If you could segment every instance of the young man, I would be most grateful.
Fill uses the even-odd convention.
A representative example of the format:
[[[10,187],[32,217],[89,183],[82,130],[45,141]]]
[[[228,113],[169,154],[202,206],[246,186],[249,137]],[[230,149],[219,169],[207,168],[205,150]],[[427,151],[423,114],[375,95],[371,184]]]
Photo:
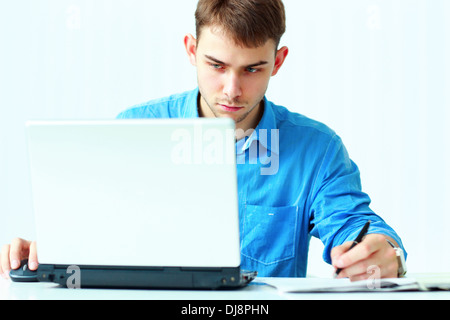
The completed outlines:
[[[280,40],[285,31],[285,14],[282,0],[200,0],[196,13],[197,36],[185,35],[184,43],[190,61],[198,70],[198,89],[140,105],[120,113],[118,119],[141,118],[163,118],[228,117],[236,122],[236,138],[242,261],[242,268],[258,271],[260,276],[302,277],[306,275],[309,240],[311,235],[320,238],[325,245],[324,260],[343,270],[338,277],[349,277],[352,281],[369,278],[368,268],[376,266],[381,277],[398,277],[400,267],[394,247],[402,247],[400,238],[386,223],[369,208],[370,198],[362,192],[358,168],[350,159],[340,138],[326,126],[274,104],[265,98],[270,78],[278,73],[288,54],[288,47],[278,48]],[[30,256],[30,269],[37,268],[36,244],[17,238],[11,245],[4,246],[1,256],[1,273],[17,267],[21,258]],[[363,241],[351,250],[347,250],[367,220],[372,221],[368,234]]]

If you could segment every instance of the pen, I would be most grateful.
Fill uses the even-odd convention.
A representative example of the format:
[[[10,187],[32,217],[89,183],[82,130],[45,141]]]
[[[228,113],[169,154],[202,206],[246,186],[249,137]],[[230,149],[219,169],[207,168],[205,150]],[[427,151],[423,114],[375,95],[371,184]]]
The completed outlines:
[[[370,220],[365,223],[365,224],[355,240],[353,242],[351,246],[347,252],[354,248],[357,244],[361,242],[363,238],[366,234],[369,228],[371,222]],[[342,270],[343,269],[339,268],[336,270],[335,277],[337,277]]]

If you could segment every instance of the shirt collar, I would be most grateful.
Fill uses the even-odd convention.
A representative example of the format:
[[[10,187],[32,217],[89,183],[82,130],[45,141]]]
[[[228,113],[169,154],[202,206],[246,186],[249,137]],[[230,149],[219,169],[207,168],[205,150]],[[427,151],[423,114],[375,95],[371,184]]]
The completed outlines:
[[[199,89],[197,86],[197,88],[190,92],[187,98],[186,103],[184,107],[184,111],[182,115],[183,118],[199,118],[199,114],[198,107],[199,109],[198,102],[199,93]]]
[[[258,125],[254,131],[250,136],[243,139],[242,140],[246,139],[244,144],[242,142],[242,148],[238,148],[238,153],[244,153],[254,143],[259,143],[259,145],[272,152],[279,153],[279,134],[276,123],[276,119],[273,108],[273,104],[264,97],[264,112],[262,117]],[[271,140],[276,139],[276,142]]]

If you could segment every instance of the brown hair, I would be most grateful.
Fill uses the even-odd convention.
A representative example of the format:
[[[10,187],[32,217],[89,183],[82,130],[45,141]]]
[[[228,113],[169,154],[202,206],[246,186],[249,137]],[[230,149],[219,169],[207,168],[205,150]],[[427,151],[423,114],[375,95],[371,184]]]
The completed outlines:
[[[281,0],[199,0],[195,15],[196,19],[197,40],[200,39],[202,29],[204,26],[218,28],[228,36],[234,40],[236,44],[243,47],[254,48],[262,46],[270,39],[274,40],[277,48],[279,44],[280,40],[286,29],[286,22],[285,9]]]

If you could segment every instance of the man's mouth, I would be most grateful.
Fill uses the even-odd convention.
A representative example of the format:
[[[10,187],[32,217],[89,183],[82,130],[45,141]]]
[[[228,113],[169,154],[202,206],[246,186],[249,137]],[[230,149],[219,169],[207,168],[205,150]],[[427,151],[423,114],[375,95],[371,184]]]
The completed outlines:
[[[232,106],[220,104],[219,105],[224,111],[229,112],[237,112],[242,109],[244,108],[242,107]]]

